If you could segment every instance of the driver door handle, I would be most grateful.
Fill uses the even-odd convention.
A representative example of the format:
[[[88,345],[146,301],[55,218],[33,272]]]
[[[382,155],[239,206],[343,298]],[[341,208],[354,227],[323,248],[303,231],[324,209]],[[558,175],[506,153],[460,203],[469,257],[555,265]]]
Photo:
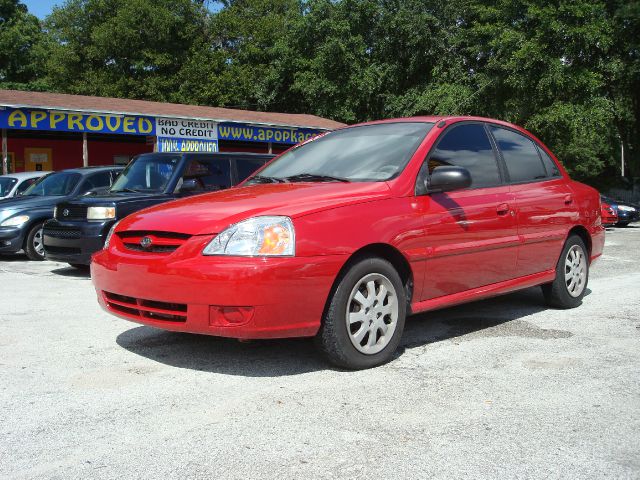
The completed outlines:
[[[498,205],[496,209],[497,214],[501,216],[507,215],[509,212],[509,205],[506,203],[502,203]]]

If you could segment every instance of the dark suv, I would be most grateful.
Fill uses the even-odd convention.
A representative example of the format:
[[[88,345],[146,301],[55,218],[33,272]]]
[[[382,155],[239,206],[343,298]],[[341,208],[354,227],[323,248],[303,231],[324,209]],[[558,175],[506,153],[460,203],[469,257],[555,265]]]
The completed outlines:
[[[42,238],[42,227],[44,222],[50,219],[53,215],[55,205],[61,201],[109,188],[118,174],[122,171],[122,167],[114,166],[106,167],[90,167],[70,169],[52,173],[46,175],[33,184],[20,196],[0,201],[0,253],[13,253],[23,250],[31,260],[44,260],[44,252]]]
[[[152,153],[136,156],[108,191],[100,195],[75,199],[57,205],[55,217],[44,225],[44,243],[47,259],[64,262],[79,268],[89,264],[93,253],[102,249],[106,236],[115,222],[138,210],[185,196],[226,189],[242,181],[272,158],[274,155],[243,153]]]

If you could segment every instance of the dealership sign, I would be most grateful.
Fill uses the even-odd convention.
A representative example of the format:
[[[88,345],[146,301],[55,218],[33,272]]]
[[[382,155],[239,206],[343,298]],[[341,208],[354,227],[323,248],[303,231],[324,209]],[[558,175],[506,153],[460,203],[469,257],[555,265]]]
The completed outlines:
[[[50,110],[6,108],[0,111],[0,128],[13,129],[40,130],[68,132],[80,132],[110,134],[155,135],[155,123],[154,118],[143,116],[105,114],[95,114],[73,113],[61,111]]]
[[[220,123],[218,126],[218,138],[221,140],[229,140],[255,142],[269,142],[289,144],[297,144],[324,132],[316,129],[304,129],[277,127],[271,127],[255,126],[238,123]]]
[[[218,151],[218,145],[217,141],[180,138],[176,138],[158,137],[158,152],[203,152],[210,153]]]
[[[156,118],[156,133],[158,137],[172,138],[191,139],[214,141],[218,139],[218,131],[216,122],[208,120],[193,120],[183,119],[161,118]]]

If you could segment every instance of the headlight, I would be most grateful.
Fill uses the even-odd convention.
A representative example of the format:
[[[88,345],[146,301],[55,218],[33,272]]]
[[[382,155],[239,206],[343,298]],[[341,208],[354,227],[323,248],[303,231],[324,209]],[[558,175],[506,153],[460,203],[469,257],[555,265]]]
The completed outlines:
[[[204,249],[202,253],[206,255],[258,256],[295,256],[295,233],[291,218],[283,216],[264,216],[251,218],[238,223],[229,227],[215,237]]]
[[[112,219],[116,217],[115,207],[92,207],[94,206],[88,208],[87,213],[87,220],[101,220]]]
[[[29,220],[29,216],[27,215],[18,215],[20,216],[15,216],[7,219],[0,224],[0,226],[6,227],[15,226],[20,226],[27,222]]]
[[[119,222],[116,222],[111,228],[108,233],[106,237],[103,249],[108,249],[111,238]]]
[[[621,211],[632,212],[636,210],[634,207],[623,205],[619,205],[617,209]]]

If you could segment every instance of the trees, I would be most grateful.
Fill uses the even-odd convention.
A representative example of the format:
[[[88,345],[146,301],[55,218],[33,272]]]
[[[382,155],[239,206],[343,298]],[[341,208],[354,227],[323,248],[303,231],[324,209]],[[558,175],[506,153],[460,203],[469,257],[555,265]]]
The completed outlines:
[[[16,0],[0,0],[0,45],[0,80],[23,82],[65,92],[315,114],[351,123],[384,117],[426,114],[470,114],[501,118],[527,127],[549,145],[574,175],[585,178],[612,172],[619,163],[620,142],[624,142],[628,163],[634,175],[640,175],[640,0],[319,0],[221,0],[217,12],[205,8],[212,3],[202,0],[68,0],[45,20],[45,32]]]
[[[43,73],[42,62],[44,37],[39,20],[34,16],[29,14],[26,7],[17,0],[0,0],[0,87],[5,88],[21,88],[40,89],[44,87],[38,82]]]
[[[72,93],[165,101],[170,100],[173,93],[180,88],[180,71],[188,63],[191,50],[200,40],[206,27],[207,14],[201,3],[188,0],[69,0],[61,7],[57,7],[45,21],[45,25],[52,42],[46,69],[52,88]]]

